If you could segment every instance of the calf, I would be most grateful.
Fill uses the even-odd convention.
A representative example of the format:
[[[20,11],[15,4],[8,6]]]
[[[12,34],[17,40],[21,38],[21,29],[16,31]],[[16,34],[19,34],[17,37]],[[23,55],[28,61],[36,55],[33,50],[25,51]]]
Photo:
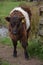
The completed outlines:
[[[11,11],[9,16],[4,18],[9,22],[9,30],[10,36],[12,40],[14,48],[13,56],[16,57],[17,57],[17,49],[16,51],[17,44],[18,39],[22,44],[22,46],[24,49],[25,58],[28,59],[29,57],[28,53],[27,52],[28,41],[28,37],[30,29],[30,25],[31,17],[31,12],[30,8],[26,6],[27,7],[24,6],[20,6],[22,7],[17,7],[15,8]]]

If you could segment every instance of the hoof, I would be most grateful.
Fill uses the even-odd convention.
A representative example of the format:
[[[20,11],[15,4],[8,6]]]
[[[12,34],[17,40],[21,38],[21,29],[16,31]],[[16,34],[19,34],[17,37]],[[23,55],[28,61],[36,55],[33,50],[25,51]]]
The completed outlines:
[[[29,56],[25,56],[25,59],[28,60],[29,60]]]
[[[15,54],[12,55],[15,57],[17,57],[17,55]]]
[[[29,60],[29,56],[27,52],[25,52],[25,59]]]
[[[15,57],[17,57],[17,52],[14,52],[13,55]]]

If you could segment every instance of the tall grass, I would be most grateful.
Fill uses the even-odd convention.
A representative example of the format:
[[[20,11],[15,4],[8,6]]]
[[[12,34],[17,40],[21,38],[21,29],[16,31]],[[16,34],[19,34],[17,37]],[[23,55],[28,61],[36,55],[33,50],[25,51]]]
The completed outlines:
[[[39,38],[35,38],[33,39],[28,41],[28,48],[27,49],[28,53],[30,56],[31,57],[37,56],[39,59],[43,59],[43,45],[39,42]]]

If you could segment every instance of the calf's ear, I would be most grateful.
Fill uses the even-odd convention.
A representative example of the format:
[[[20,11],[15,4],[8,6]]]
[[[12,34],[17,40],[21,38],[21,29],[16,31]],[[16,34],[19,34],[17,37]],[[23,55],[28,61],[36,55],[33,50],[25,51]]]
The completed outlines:
[[[5,18],[9,23],[10,21],[10,17],[5,17]]]

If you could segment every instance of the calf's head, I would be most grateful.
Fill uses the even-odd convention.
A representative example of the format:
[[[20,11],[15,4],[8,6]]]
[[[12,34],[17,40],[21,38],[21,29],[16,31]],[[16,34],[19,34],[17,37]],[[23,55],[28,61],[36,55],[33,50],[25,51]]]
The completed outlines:
[[[4,18],[10,23],[12,29],[12,33],[15,35],[17,35],[18,34],[20,29],[21,29],[22,25],[23,22],[24,24],[24,17],[22,16],[23,17],[14,16],[12,17],[8,17]]]

